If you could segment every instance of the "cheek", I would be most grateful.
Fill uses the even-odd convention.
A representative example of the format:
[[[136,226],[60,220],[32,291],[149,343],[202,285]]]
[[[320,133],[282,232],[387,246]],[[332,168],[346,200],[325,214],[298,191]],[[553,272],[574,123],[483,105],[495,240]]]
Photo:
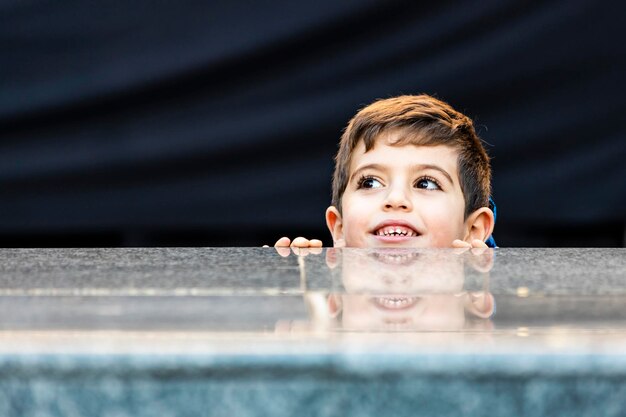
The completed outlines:
[[[453,210],[449,209],[451,208],[445,204],[433,204],[435,205],[426,206],[422,208],[422,215],[425,219],[431,226],[435,226],[439,229],[446,225],[449,227],[454,216]]]
[[[343,227],[344,237],[348,246],[357,246],[358,242],[356,239],[364,232],[367,231],[368,225],[368,219],[370,218],[371,204],[366,204],[356,199],[351,199],[344,201],[343,210],[344,215],[343,220]]]
[[[462,238],[463,225],[462,216],[459,215],[459,212],[449,205],[439,205],[441,206],[432,207],[428,214],[427,228],[432,235],[431,241],[434,246],[449,247],[454,239]]]
[[[352,247],[357,247],[361,246],[360,241],[362,233],[366,230],[366,225],[362,217],[356,216],[348,218],[344,218],[344,236],[347,246]]]

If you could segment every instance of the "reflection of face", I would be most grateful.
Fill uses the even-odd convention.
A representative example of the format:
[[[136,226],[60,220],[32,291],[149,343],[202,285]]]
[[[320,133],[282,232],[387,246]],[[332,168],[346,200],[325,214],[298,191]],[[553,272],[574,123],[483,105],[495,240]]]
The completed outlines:
[[[342,281],[347,293],[388,294],[410,294],[457,293],[463,290],[464,280],[462,256],[455,255],[449,251],[435,250],[420,250],[400,248],[381,248],[364,251],[344,250],[342,254]]]
[[[430,146],[418,146],[412,145],[396,146],[390,145],[400,137],[402,130],[387,131],[378,139],[374,147],[367,152],[362,141],[354,150],[351,161],[349,181],[342,198],[342,233],[347,247],[383,247],[387,246],[416,247],[450,247],[454,239],[464,239],[464,197],[458,180],[457,163],[458,152],[452,148],[444,145]]]
[[[465,308],[469,296],[463,289],[464,283],[463,257],[447,251],[435,250],[416,251],[409,249],[379,249],[367,251],[342,251],[342,278],[346,294],[331,296],[341,297],[340,302],[342,306],[342,324],[345,330],[365,329],[370,330],[441,330],[462,328],[465,322]]]
[[[342,295],[343,313],[342,326],[347,330],[365,329],[370,330],[435,330],[458,329],[463,327],[465,320],[464,304],[465,298],[461,295],[427,295],[419,297],[394,296],[374,297],[352,294]],[[399,300],[406,300],[406,306],[401,305]]]

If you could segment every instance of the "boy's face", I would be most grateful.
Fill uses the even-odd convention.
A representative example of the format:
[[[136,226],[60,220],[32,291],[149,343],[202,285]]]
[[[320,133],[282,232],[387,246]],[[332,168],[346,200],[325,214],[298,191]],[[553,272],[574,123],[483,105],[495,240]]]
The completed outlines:
[[[390,246],[413,247],[450,247],[454,239],[464,239],[468,233],[464,218],[465,201],[459,182],[457,164],[458,152],[453,148],[443,145],[432,146],[392,145],[403,133],[401,129],[382,133],[377,139],[374,147],[366,153],[363,142],[359,143],[352,155],[349,181],[342,198],[342,216],[337,215],[338,219],[333,228],[328,222],[337,246],[360,247],[379,247]]]

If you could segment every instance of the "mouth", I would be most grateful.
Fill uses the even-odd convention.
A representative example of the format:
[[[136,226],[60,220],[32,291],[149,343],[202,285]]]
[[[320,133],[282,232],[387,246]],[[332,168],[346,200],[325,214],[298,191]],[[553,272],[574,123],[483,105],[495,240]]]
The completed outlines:
[[[402,221],[392,221],[394,220],[384,222],[375,227],[372,233],[376,238],[385,242],[397,242],[406,240],[420,236],[420,234],[413,226],[406,222]]]
[[[413,297],[398,295],[393,296],[382,296],[372,297],[370,300],[374,305],[380,309],[385,310],[403,310],[411,308],[416,305],[419,300],[419,297]]]
[[[390,249],[386,250],[380,249],[370,255],[374,259],[382,263],[390,265],[409,265],[414,263],[419,256],[419,253],[412,251],[404,251],[398,252],[402,249]]]

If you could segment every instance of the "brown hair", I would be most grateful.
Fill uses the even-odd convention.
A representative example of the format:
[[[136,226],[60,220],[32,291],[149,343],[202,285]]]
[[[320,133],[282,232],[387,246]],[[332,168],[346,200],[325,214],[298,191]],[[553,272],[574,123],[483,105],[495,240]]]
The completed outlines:
[[[332,203],[341,213],[341,201],[349,179],[349,170],[352,153],[360,141],[364,142],[366,152],[373,148],[379,135],[383,132],[401,128],[406,134],[392,144],[401,146],[409,144],[424,146],[447,145],[459,151],[458,162],[459,179],[465,202],[465,218],[479,207],[488,207],[491,190],[491,172],[489,158],[475,131],[472,120],[463,114],[455,110],[448,104],[428,95],[407,95],[376,101],[360,110],[349,122],[341,138],[338,152],[335,159],[335,169],[333,178]]]

